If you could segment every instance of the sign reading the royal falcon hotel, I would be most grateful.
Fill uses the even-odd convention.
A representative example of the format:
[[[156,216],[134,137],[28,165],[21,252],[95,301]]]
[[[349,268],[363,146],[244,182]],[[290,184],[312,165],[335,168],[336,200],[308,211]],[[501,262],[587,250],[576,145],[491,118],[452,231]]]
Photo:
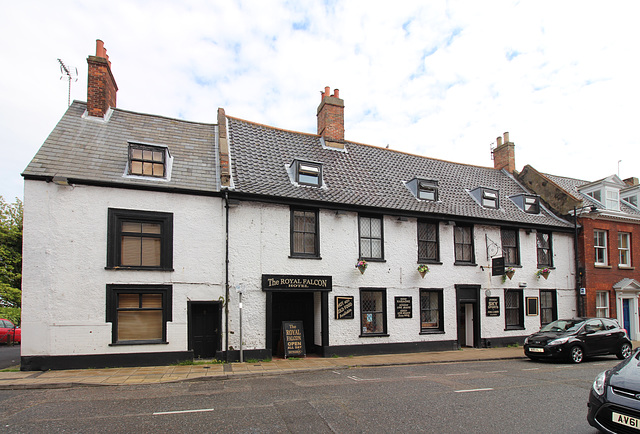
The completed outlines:
[[[332,290],[332,276],[316,276],[294,275],[270,275],[262,274],[262,286],[263,290],[280,289],[294,289],[317,290]]]

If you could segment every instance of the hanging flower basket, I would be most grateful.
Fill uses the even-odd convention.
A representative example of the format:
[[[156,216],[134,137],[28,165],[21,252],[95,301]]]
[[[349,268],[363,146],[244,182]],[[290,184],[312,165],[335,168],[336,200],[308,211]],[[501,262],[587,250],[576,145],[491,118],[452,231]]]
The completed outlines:
[[[515,271],[514,269],[510,267],[505,270],[505,275],[511,280],[515,273]]]
[[[425,264],[420,264],[417,269],[420,274],[422,278],[429,272],[429,267]]]
[[[368,266],[368,264],[366,261],[362,260],[361,260],[356,263],[355,268],[356,268],[361,272],[359,273],[364,274],[365,271]]]
[[[546,268],[538,269],[535,274],[538,279],[541,277],[539,276],[545,277],[543,278],[548,279],[548,277],[551,271],[550,269],[545,267]]]

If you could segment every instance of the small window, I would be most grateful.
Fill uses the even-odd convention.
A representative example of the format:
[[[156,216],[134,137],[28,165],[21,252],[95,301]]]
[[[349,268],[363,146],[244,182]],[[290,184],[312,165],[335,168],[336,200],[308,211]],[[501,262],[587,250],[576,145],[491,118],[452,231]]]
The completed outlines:
[[[311,257],[315,258],[319,257],[318,224],[318,210],[305,210],[293,209],[291,212],[291,257]]]
[[[491,208],[498,209],[498,195],[497,191],[486,189],[482,189],[482,199],[481,203],[483,207],[487,208]]]
[[[534,196],[525,196],[524,199],[524,211],[531,214],[539,214],[540,210],[539,203],[539,198]]]
[[[163,178],[166,176],[166,148],[136,144],[129,144],[129,174],[133,175]]]
[[[619,264],[619,266],[626,267],[631,267],[631,252],[630,248],[631,244],[631,234],[629,233],[619,232],[618,235]]]
[[[557,319],[556,290],[540,290],[540,309],[541,327]]]
[[[107,285],[107,313],[106,322],[112,322],[112,344],[167,343],[166,322],[171,321],[172,301],[172,285]]]
[[[418,192],[417,196],[419,200],[420,199],[430,201],[438,201],[438,190],[437,183],[430,181],[418,181]]]
[[[464,263],[473,264],[475,260],[474,254],[473,231],[471,226],[464,226],[457,224],[454,229],[455,262],[456,263]]]
[[[362,332],[361,336],[365,336],[386,335],[387,331],[386,293],[386,289],[360,289],[361,328]]]
[[[440,289],[420,289],[420,309],[421,333],[427,333],[440,331],[444,331],[443,308],[443,291]]]
[[[538,231],[536,234],[537,260],[537,264],[538,268],[549,267],[553,267],[552,258],[552,244],[551,233],[547,232]]]
[[[519,243],[518,230],[514,229],[503,228],[501,229],[502,251],[505,262],[505,265],[509,266],[520,265],[519,254]]]
[[[523,294],[522,290],[518,290],[508,289],[505,294],[505,313],[506,329],[519,329],[524,328]]]
[[[439,262],[438,222],[418,221],[417,227],[418,229],[418,262]]]
[[[619,192],[615,190],[606,189],[606,201],[605,205],[607,209],[612,210],[619,211],[620,207],[619,196]]]
[[[589,192],[587,194],[599,202],[602,202],[602,198],[600,189],[595,191]]]
[[[173,215],[169,213],[162,213],[117,209],[108,209],[108,218],[107,268],[122,269],[149,269],[172,270],[172,253]]]
[[[638,203],[637,196],[635,195],[631,196],[628,196],[623,198],[623,200],[636,207],[638,207]]]
[[[596,317],[605,318],[609,318],[609,293],[606,291],[596,291]]]
[[[608,265],[607,250],[607,231],[601,230],[594,230],[594,241],[595,259],[594,263],[597,265]]]
[[[383,245],[383,229],[382,218],[378,217],[363,216],[359,216],[359,226],[360,258],[368,260],[381,260],[384,258]]]
[[[322,165],[318,163],[307,162],[303,161],[295,160],[294,163],[295,175],[295,179],[297,183],[305,185],[316,186],[322,186]]]

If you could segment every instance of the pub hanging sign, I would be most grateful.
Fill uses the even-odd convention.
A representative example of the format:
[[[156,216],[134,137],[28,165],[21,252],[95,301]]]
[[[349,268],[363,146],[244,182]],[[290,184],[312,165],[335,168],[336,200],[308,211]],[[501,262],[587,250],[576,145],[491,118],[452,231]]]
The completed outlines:
[[[280,275],[262,274],[262,288],[264,291],[277,290],[292,290],[329,291],[332,289],[332,276],[297,275]]]

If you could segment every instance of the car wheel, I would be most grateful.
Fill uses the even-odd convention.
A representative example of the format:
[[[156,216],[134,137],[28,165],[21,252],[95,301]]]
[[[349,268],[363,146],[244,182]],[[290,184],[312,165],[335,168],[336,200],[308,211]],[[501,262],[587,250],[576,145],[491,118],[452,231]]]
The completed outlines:
[[[569,353],[570,357],[570,361],[577,364],[582,362],[584,356],[582,348],[580,346],[576,345],[571,348]]]
[[[631,355],[632,349],[631,345],[628,343],[623,343],[620,347],[619,351],[616,355],[618,359],[625,359]]]

